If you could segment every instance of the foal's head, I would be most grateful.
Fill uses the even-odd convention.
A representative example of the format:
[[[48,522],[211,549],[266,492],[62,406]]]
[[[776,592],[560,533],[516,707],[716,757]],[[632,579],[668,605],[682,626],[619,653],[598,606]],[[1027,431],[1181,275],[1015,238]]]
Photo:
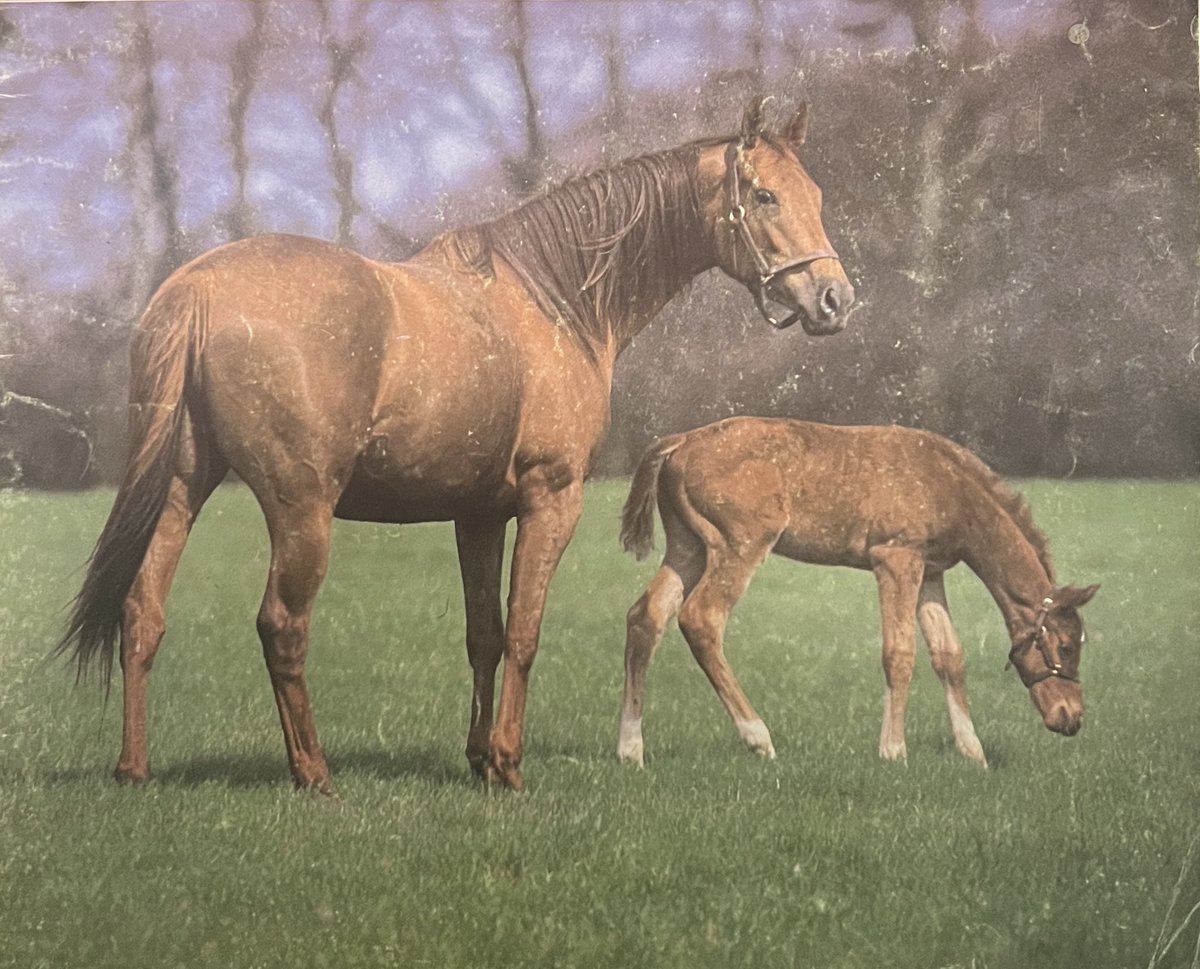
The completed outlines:
[[[799,319],[808,334],[823,335],[839,332],[845,326],[855,293],[821,223],[822,194],[801,163],[799,152],[806,138],[808,119],[805,104],[781,131],[766,131],[763,113],[764,99],[757,99],[747,108],[738,140],[731,142],[725,154],[725,177],[722,192],[723,218],[717,234],[718,260],[723,271],[749,286],[765,319],[782,329]],[[788,317],[778,320],[767,307],[768,299],[790,309]]]
[[[1034,704],[1048,729],[1069,736],[1075,735],[1081,727],[1083,708],[1082,690],[1079,678],[1079,668],[1082,648],[1086,638],[1078,608],[1089,602],[1099,587],[1094,585],[1081,589],[1066,587],[1054,590],[1041,604],[1032,630],[1014,640],[1009,659],[1027,688]]]

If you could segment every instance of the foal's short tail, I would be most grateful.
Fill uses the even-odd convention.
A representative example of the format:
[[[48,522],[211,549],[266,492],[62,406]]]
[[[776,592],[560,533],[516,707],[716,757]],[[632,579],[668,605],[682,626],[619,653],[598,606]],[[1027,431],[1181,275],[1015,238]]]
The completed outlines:
[[[653,548],[654,530],[654,508],[657,498],[659,474],[665,461],[684,441],[684,435],[674,435],[659,440],[646,451],[634,473],[630,493],[624,506],[622,516],[621,541],[625,550],[633,553],[640,560],[646,557]]]
[[[83,586],[74,601],[66,630],[55,650],[55,655],[71,654],[77,667],[77,679],[83,679],[93,659],[99,656],[103,678],[109,683],[124,604],[142,563],[168,495],[185,420],[185,394],[199,359],[206,331],[206,298],[185,277],[172,277],[158,290],[136,328],[131,353],[129,432],[129,453],[125,474],[106,523],[89,560]]]

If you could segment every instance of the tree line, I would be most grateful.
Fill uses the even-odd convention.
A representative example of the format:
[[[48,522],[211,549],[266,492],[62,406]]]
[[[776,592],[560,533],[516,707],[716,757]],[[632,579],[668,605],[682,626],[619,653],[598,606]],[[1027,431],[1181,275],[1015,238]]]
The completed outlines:
[[[1197,390],[1196,47],[1188,4],[1101,2],[1059,27],[996,34],[978,1],[886,0],[847,3],[835,43],[813,43],[798,6],[760,2],[660,8],[657,4],[346,4],[324,1],[224,4],[208,38],[194,45],[167,5],[61,5],[52,28],[11,7],[0,10],[0,53],[23,70],[31,108],[52,91],[101,86],[107,97],[22,129],[24,100],[11,99],[0,134],[0,164],[19,173],[35,151],[53,182],[56,226],[9,225],[0,273],[0,471],[11,482],[64,486],[112,479],[121,465],[129,329],[154,287],[176,266],[216,243],[278,228],[326,236],[379,258],[402,259],[446,226],[492,216],[573,172],[735,128],[742,104],[759,91],[814,107],[807,164],[825,191],[825,224],[863,299],[846,333],[824,341],[765,327],[743,289],[715,273],[699,281],[641,335],[617,366],[613,428],[599,470],[623,475],[653,437],[739,412],[846,422],[898,422],[931,428],[966,444],[1007,474],[1179,475],[1200,471],[1200,395]],[[648,73],[656,42],[694,47],[695,72]],[[107,219],[105,259],[90,251],[83,217]],[[99,124],[108,142],[90,156],[74,146]],[[20,255],[41,245],[57,276]],[[560,65],[574,64],[580,79],[565,84]]]

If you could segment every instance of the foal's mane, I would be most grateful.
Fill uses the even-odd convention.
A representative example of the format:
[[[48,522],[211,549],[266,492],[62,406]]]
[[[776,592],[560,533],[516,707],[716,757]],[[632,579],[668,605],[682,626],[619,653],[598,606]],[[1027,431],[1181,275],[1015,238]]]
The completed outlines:
[[[955,450],[968,467],[980,478],[980,482],[1001,508],[1013,521],[1034,550],[1051,583],[1056,581],[1054,568],[1049,548],[1049,538],[1034,522],[1031,508],[1026,498],[1013,488],[984,462],[965,449],[955,446]]]
[[[541,310],[552,319],[564,321],[578,336],[604,342],[615,324],[643,306],[665,301],[695,270],[695,244],[701,230],[700,203],[697,192],[698,157],[701,147],[722,142],[714,139],[646,155],[569,180],[492,221],[450,232],[448,240],[466,265],[486,278],[494,277],[494,256],[498,255],[512,266]]]

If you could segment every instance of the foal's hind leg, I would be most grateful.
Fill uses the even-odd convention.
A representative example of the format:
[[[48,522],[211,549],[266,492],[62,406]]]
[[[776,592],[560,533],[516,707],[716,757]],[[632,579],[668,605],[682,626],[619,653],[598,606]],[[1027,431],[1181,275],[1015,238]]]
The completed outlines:
[[[455,520],[456,538],[465,599],[467,652],[473,675],[473,682],[470,723],[466,747],[466,756],[475,774],[482,779],[486,777],[489,738],[494,716],[494,688],[497,669],[504,650],[504,629],[500,600],[506,520],[489,520],[479,521]]]
[[[724,655],[724,631],[731,610],[744,593],[753,574],[765,559],[778,536],[777,532],[764,542],[735,552],[727,547],[709,547],[707,568],[680,610],[679,625],[697,661],[706,674],[734,723],[743,742],[749,749],[773,760],[775,752],[768,729],[747,698]]]
[[[915,611],[924,568],[922,556],[912,549],[895,546],[876,546],[869,551],[879,593],[883,631],[883,664],[887,686],[879,748],[880,757],[886,760],[903,760],[907,757],[904,722],[907,699],[913,671],[915,648]]]
[[[956,747],[960,753],[986,767],[986,759],[969,714],[967,699],[965,661],[961,643],[952,624],[944,591],[943,575],[939,573],[927,576],[921,587],[917,610],[917,618],[929,649],[933,667],[945,690]]]
[[[651,659],[661,642],[666,626],[679,610],[684,598],[684,582],[677,571],[663,563],[644,593],[628,612],[625,654],[625,680],[617,754],[620,761],[644,766],[644,746],[642,730],[646,676]]]
[[[628,612],[625,657],[625,682],[617,753],[619,760],[644,766],[644,748],[642,730],[647,671],[650,663],[662,640],[666,627],[678,612],[684,599],[691,593],[705,568],[706,552],[704,544],[678,518],[667,505],[661,508],[667,549],[662,564],[645,592]]]
[[[123,678],[123,721],[121,753],[114,774],[119,783],[144,784],[151,777],[147,737],[147,683],[156,653],[166,629],[164,605],[191,527],[202,506],[225,474],[228,465],[211,455],[202,455],[198,461],[191,436],[184,443],[183,456],[189,469],[177,473],[169,485],[167,499],[141,566],[123,606],[120,647],[120,661]]]
[[[307,689],[305,672],[312,608],[328,564],[332,510],[329,504],[312,501],[294,504],[272,503],[264,506],[271,540],[271,563],[267,589],[258,615],[257,626],[279,713],[292,775],[297,787],[333,795],[330,773],[318,740]]]

